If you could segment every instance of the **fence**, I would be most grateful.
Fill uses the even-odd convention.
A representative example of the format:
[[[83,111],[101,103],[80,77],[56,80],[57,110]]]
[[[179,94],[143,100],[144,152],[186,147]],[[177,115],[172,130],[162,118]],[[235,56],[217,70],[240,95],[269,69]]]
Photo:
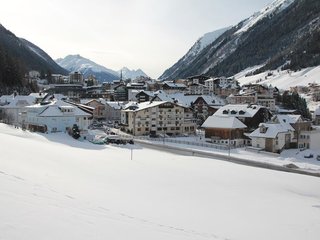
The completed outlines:
[[[220,145],[216,144],[199,142],[189,141],[180,140],[169,138],[152,138],[145,136],[134,136],[136,137],[131,136],[121,135],[121,138],[136,139],[150,141],[156,142],[171,143],[183,144],[188,145],[197,146],[201,147],[218,149],[223,150],[229,150],[229,146],[227,145]],[[230,146],[231,150],[232,149],[236,148],[234,146]]]

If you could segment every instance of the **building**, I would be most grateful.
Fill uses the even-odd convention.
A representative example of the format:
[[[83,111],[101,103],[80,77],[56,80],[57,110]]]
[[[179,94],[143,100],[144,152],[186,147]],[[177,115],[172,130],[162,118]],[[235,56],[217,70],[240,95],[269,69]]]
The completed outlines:
[[[280,152],[284,149],[289,149],[290,147],[291,140],[292,134],[295,130],[289,125],[291,124],[271,123],[261,123],[258,128],[249,135],[249,136],[252,140],[252,147],[258,148],[269,152],[279,153]]]
[[[187,86],[181,83],[165,82],[162,87],[163,91],[167,93],[168,94],[179,93],[184,92],[187,88]]]
[[[192,107],[194,114],[194,115],[197,120],[198,125],[202,125],[205,120],[210,116],[214,114],[218,109],[224,105],[224,101],[220,98],[206,95],[200,95],[202,96],[198,96],[196,100],[192,103]]]
[[[222,78],[211,78],[205,81],[205,85],[209,90],[210,93],[213,93],[218,96],[225,98],[229,96],[231,94],[236,94],[240,89],[239,83],[234,79],[230,78],[220,77]]]
[[[69,74],[69,78],[70,84],[83,84],[84,81],[83,74],[79,72],[73,72]]]
[[[11,96],[14,98],[6,98],[5,100],[8,104],[1,106],[0,107],[0,118],[6,123],[15,125],[20,126],[22,126],[23,122],[22,118],[21,117],[22,112],[24,112],[26,107],[32,105],[36,103],[36,97],[32,96],[14,95]]]
[[[188,86],[188,87],[186,91],[186,94],[195,95],[208,95],[209,93],[209,88],[204,85],[197,83],[193,83],[189,85]]]
[[[125,107],[121,112],[121,124],[123,130],[136,136],[145,135],[157,136],[162,134],[171,135],[191,134],[195,134],[196,128],[196,124],[193,115],[192,110],[171,102],[161,101],[154,101],[155,102],[132,103]]]
[[[49,132],[66,132],[72,128],[75,123],[79,128],[79,130],[83,131],[87,130],[92,121],[92,115],[71,104],[65,102],[61,100],[55,100],[51,102],[46,102],[26,107],[25,120],[26,128],[32,131]]]
[[[249,84],[247,85],[243,85],[241,90],[238,93],[234,94],[230,94],[227,98],[227,102],[230,104],[255,104],[267,107],[270,110],[274,112],[276,110],[275,106],[274,89],[274,88],[258,84]]]
[[[113,88],[114,92],[114,101],[128,101],[128,93],[127,88],[125,84],[122,83]]]
[[[272,115],[269,110],[265,107],[259,105],[247,104],[235,104],[237,105],[228,104],[218,109],[214,114],[216,116],[224,116],[235,117],[244,123],[248,128],[249,132],[254,130],[258,127],[260,123],[262,123],[266,122],[270,120]]]
[[[211,116],[200,126],[205,129],[205,138],[211,138],[212,142],[217,144],[230,145],[236,147],[241,146],[246,144],[246,138],[244,135],[245,130],[248,127],[235,117],[223,116]]]

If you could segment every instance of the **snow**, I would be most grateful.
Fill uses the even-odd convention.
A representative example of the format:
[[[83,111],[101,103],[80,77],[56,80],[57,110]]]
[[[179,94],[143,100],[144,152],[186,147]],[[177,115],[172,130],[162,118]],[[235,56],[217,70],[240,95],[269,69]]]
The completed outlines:
[[[311,67],[303,69],[300,71],[295,72],[288,70],[281,71],[275,70],[264,72],[256,75],[245,77],[242,73],[242,76],[238,77],[235,76],[235,78],[241,85],[258,83],[261,84],[271,85],[279,89],[288,90],[292,87],[299,86],[308,86],[309,83],[316,83],[320,84],[320,66],[315,67]]]
[[[142,76],[143,77],[147,77],[149,76],[140,69],[135,70],[133,69],[131,70],[126,67],[124,67],[118,71],[118,73],[119,77],[122,72],[122,75],[123,79],[131,79],[133,80],[137,78]]]
[[[29,49],[40,57],[47,62],[48,62],[48,59],[40,53],[37,49],[33,47],[28,44],[27,45]]]
[[[318,239],[320,232],[320,182],[318,178],[243,166],[212,159],[176,155],[143,148],[138,145],[121,147],[94,145],[88,142],[79,142],[62,133],[56,134],[42,135],[16,129],[0,124],[1,155],[0,168],[0,239],[130,239],[176,240],[207,239]],[[131,149],[133,147],[133,159],[130,160]]]
[[[260,11],[254,14],[246,20],[244,22],[242,26],[235,34],[237,34],[245,32],[261,20],[266,17],[273,16],[271,15],[276,14],[282,11],[292,4],[295,0],[276,0],[264,8]]]
[[[92,71],[97,73],[106,72],[113,75],[118,76],[118,73],[101,65],[94,63],[94,62],[79,55],[69,55],[62,59],[61,58],[56,60],[57,63],[62,67],[71,71],[75,71],[80,72],[84,74],[88,71],[92,70]]]
[[[232,27],[227,27],[225,28],[219,29],[212,32],[209,32],[205,34],[200,38],[198,40],[192,47],[185,56],[184,59],[188,59],[187,58],[196,56],[206,47],[212,43],[217,39],[224,33]]]
[[[217,116],[213,115],[208,117],[201,127],[204,128],[214,128],[231,129],[235,129],[239,128],[239,129],[243,128],[247,128],[247,126],[241,122],[241,121],[234,117],[222,116]]]

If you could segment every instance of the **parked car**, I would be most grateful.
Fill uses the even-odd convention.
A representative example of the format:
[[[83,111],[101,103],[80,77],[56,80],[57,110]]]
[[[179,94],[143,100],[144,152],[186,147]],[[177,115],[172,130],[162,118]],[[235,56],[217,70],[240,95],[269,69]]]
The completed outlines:
[[[316,159],[319,161],[320,161],[320,154],[319,156],[318,154]]]
[[[313,154],[310,153],[309,155],[305,155],[304,158],[313,158]]]

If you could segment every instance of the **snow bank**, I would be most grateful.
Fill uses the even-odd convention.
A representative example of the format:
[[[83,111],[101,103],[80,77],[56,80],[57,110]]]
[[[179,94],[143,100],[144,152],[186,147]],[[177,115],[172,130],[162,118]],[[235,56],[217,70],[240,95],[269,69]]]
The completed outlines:
[[[121,147],[94,145],[90,143],[77,141],[64,134],[39,135],[0,124],[1,157],[0,164],[0,239],[151,239],[155,240],[208,239],[318,239],[320,232],[320,182],[318,178],[242,166],[216,160],[175,155],[142,148],[138,145]],[[131,146],[133,149],[133,160],[131,160]]]

